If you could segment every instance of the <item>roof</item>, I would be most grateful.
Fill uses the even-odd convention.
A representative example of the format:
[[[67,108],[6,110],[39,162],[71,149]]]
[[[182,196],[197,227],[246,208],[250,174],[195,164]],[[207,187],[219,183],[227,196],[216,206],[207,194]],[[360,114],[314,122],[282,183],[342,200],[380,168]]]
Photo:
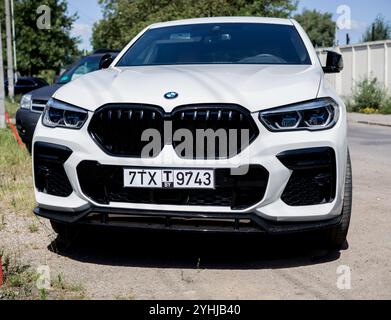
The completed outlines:
[[[198,18],[178,20],[171,21],[152,24],[149,28],[156,28],[173,26],[180,25],[194,24],[217,23],[261,23],[274,24],[289,25],[293,25],[290,19],[273,18],[259,17],[253,17],[249,16],[245,17],[234,16],[232,17],[216,17]]]

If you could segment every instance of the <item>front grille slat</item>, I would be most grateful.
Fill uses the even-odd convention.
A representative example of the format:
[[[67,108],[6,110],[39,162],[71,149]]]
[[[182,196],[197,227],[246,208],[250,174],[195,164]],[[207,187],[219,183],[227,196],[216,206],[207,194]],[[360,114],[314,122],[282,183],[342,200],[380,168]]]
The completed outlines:
[[[162,109],[156,106],[133,104],[109,104],[99,109],[94,115],[88,129],[91,135],[96,142],[102,149],[106,153],[113,156],[124,157],[141,157],[142,150],[149,143],[141,141],[142,132],[147,129],[155,129],[162,133],[163,129],[163,114]]]
[[[132,104],[109,104],[99,109],[94,115],[88,129],[91,135],[99,146],[109,155],[123,157],[142,157],[142,150],[149,142],[141,141],[142,132],[148,129],[155,129],[159,131],[161,137],[164,138],[164,121],[171,121],[174,134],[177,129],[187,129],[192,133],[193,141],[193,152],[188,154],[177,152],[178,157],[194,159],[226,158],[233,157],[242,151],[247,145],[242,146],[241,139],[241,130],[249,130],[249,145],[258,135],[258,129],[249,112],[245,109],[237,105],[223,104],[207,104],[180,106],[171,113],[164,113],[163,109],[157,106]],[[218,130],[224,129],[227,136],[227,152],[221,153],[219,149],[219,139],[215,137],[215,149],[212,155],[208,154],[207,145],[211,143],[204,138],[204,153],[197,155],[197,148],[196,134],[197,130],[209,130],[217,134]],[[232,143],[228,130],[237,130],[236,138],[237,143]],[[175,148],[184,141],[173,141],[173,147]],[[233,151],[228,149],[230,145],[236,146]],[[164,141],[162,141],[161,149],[164,145]],[[158,153],[150,156],[156,157]]]

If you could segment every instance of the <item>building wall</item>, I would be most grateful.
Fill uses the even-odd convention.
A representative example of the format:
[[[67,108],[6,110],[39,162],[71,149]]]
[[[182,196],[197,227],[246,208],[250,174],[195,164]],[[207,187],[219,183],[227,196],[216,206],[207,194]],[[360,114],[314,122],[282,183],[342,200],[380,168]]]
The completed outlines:
[[[339,95],[348,97],[351,96],[355,87],[356,83],[361,81],[366,78],[372,78],[376,77],[378,80],[388,91],[391,95],[391,40],[384,41],[380,41],[356,44],[345,46],[340,46],[332,49],[330,48],[318,48],[317,51],[323,65],[325,64],[326,58],[325,50],[333,50],[339,52],[343,55],[344,63],[344,70],[339,74],[327,74],[326,77],[327,81],[334,87]]]

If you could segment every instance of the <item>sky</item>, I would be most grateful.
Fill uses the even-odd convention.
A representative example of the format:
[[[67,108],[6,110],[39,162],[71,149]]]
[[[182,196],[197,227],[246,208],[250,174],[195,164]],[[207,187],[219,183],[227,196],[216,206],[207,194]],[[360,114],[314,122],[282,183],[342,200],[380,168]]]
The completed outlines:
[[[336,21],[340,15],[337,8],[344,9],[343,5],[348,6],[350,10],[350,30],[337,30],[338,41],[341,45],[345,44],[346,33],[350,33],[351,43],[355,43],[359,42],[363,33],[380,12],[387,20],[391,21],[391,0],[303,0],[299,0],[299,4],[297,12],[300,13],[304,8],[309,9],[315,9],[322,12],[329,12],[333,14],[334,21]],[[90,40],[92,33],[92,27],[95,22],[101,19],[102,15],[100,6],[98,4],[98,0],[68,0],[68,9],[69,13],[78,13],[79,18],[73,25],[72,35],[80,37],[82,41],[78,47],[83,50],[91,50]]]

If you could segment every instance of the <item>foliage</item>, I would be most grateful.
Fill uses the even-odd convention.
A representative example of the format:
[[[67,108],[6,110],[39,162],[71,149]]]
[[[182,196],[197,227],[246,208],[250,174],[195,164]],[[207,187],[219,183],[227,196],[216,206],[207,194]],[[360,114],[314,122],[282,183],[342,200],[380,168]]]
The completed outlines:
[[[145,27],[153,23],[164,21],[189,18],[217,16],[264,16],[287,17],[297,8],[297,3],[293,0],[182,0],[99,0],[102,7],[103,15],[103,19],[95,24],[93,28],[92,44],[95,49],[100,48],[107,48],[120,49],[124,46]]]
[[[294,19],[296,19],[306,31],[312,42],[315,47],[328,47],[333,46],[335,38],[335,31],[336,25],[332,18],[332,13],[322,13],[316,10],[305,10],[300,14],[294,15]]]
[[[358,112],[366,108],[371,108],[377,110],[379,110],[385,98],[385,91],[378,82],[379,81],[375,78],[371,79],[365,79],[358,83],[353,95],[354,103],[355,107]]]
[[[56,71],[54,70],[41,70],[38,74],[37,76],[44,79],[47,83],[51,84],[55,82],[56,76]]]
[[[385,20],[385,18],[381,15],[379,15],[375,20],[367,29],[363,36],[362,41],[363,42],[375,41],[391,39],[391,24]]]
[[[4,278],[4,285],[0,289],[0,300],[30,299],[32,299],[34,295],[33,290],[37,275],[30,270],[30,266],[23,264],[17,259],[13,256],[8,255],[4,253],[4,250],[0,250],[0,256],[2,256],[2,263]]]
[[[383,114],[391,114],[391,96],[390,96],[386,98],[383,103],[381,108],[380,108],[379,112]]]
[[[385,88],[380,84],[376,78],[366,79],[358,83],[353,95],[353,104],[350,110],[356,112],[369,113],[383,113],[387,114],[391,113],[391,97],[387,95]]]
[[[72,37],[70,33],[73,23],[77,17],[76,15],[69,16],[67,12],[68,8],[67,1],[63,0],[14,0],[15,24],[17,61],[18,71],[23,75],[38,75],[41,70],[51,69],[59,73],[61,67],[70,63],[79,53],[77,47],[79,39]],[[37,8],[44,4],[51,8],[51,30],[40,30],[37,26],[37,19],[41,14],[37,14]],[[4,18],[2,20],[3,51],[4,59],[6,61],[5,46],[6,48],[5,25]],[[4,17],[4,1],[0,1],[0,15]]]

